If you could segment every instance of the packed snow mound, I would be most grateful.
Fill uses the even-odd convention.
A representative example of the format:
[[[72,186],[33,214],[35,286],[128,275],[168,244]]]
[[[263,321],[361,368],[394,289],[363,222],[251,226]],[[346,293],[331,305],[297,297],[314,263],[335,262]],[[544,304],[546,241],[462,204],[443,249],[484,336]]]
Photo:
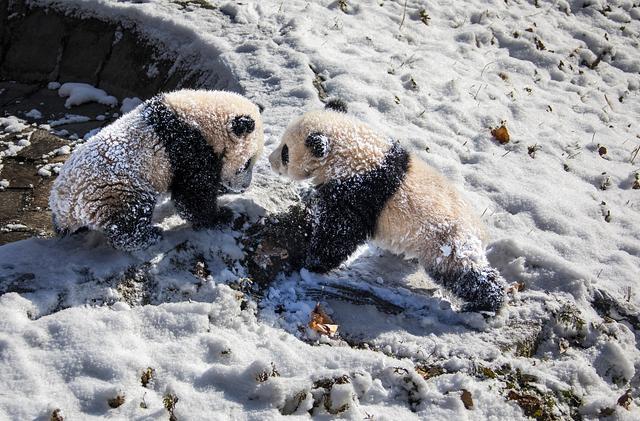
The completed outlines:
[[[426,2],[417,0],[368,2],[247,1],[214,9],[164,0],[124,2],[34,0],[64,11],[133,23],[144,37],[178,53],[205,74],[213,62],[193,60],[194,51],[201,51],[234,76],[244,94],[264,107],[266,148],[274,149],[291,118],[322,106],[320,98],[339,97],[348,102],[350,113],[400,142],[460,186],[486,225],[490,239],[487,258],[514,287],[505,310],[496,316],[458,312],[459,304],[413,263],[366,245],[337,270],[322,276],[307,271],[279,276],[263,290],[253,286],[245,266],[242,230],[190,231],[166,201],[157,210],[157,223],[164,231],[163,241],[146,251],[130,254],[110,250],[97,235],[81,235],[61,240],[29,240],[0,247],[0,366],[1,377],[0,416],[10,419],[48,418],[59,407],[66,418],[117,417],[124,419],[168,416],[163,398],[179,397],[174,410],[178,419],[234,418],[276,418],[286,414],[385,419],[598,419],[638,420],[640,297],[636,291],[640,252],[640,200],[634,187],[640,160],[638,46],[640,8],[631,1],[510,1]],[[254,218],[282,210],[299,199],[300,190],[272,174],[266,159],[269,149],[257,165],[253,185],[245,195],[226,198],[234,212]],[[321,336],[308,328],[310,314],[319,300],[339,328],[336,337]],[[505,125],[511,139],[504,144],[494,139],[490,130]],[[123,393],[124,404],[112,409],[107,402]],[[149,367],[154,373],[145,388],[142,377]]]
[[[134,97],[127,97],[122,100],[122,104],[120,108],[121,113],[123,114],[127,113],[135,108],[143,102],[140,98]]]
[[[25,115],[27,117],[35,119],[40,119],[43,117],[41,112],[40,111],[36,109],[33,109],[23,115]]]
[[[3,132],[10,133],[17,133],[22,131],[30,127],[24,121],[14,116],[10,116],[8,117],[4,117],[0,118],[0,127]]]
[[[104,90],[96,88],[89,84],[83,83],[68,82],[61,85],[58,90],[58,95],[61,97],[67,97],[65,103],[65,107],[68,108],[90,102],[95,102],[113,107],[117,106],[118,100],[113,96],[108,95]]]

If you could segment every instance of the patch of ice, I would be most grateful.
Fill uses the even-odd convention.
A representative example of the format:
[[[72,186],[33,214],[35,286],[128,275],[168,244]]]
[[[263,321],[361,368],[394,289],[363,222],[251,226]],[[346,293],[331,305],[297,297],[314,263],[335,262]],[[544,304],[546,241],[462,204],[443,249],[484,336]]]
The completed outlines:
[[[52,127],[69,124],[86,122],[91,120],[89,116],[85,116],[73,114],[66,114],[65,117],[57,120],[51,120],[47,123]]]

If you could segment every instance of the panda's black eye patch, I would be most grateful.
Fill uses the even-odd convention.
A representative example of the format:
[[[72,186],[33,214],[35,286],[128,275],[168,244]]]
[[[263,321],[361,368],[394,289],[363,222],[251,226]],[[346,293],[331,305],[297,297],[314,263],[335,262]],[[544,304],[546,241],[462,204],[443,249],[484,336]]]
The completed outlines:
[[[289,159],[289,150],[287,145],[285,144],[282,149],[281,152],[281,160],[283,165],[288,165]]]
[[[329,138],[325,135],[318,132],[314,132],[309,134],[305,140],[305,145],[309,148],[312,155],[318,158],[323,158],[327,156],[329,152]]]
[[[234,117],[231,123],[231,129],[235,135],[239,137],[253,132],[255,128],[255,121],[250,116],[246,115],[243,115]]]

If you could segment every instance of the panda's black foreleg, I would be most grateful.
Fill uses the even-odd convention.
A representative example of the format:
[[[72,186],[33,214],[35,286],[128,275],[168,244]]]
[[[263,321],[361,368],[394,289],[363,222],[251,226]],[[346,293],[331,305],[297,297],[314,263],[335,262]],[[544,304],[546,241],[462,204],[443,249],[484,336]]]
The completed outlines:
[[[223,207],[219,207],[217,203],[217,192],[215,187],[197,189],[195,185],[191,188],[187,189],[183,188],[174,188],[172,192],[172,197],[175,203],[177,210],[181,217],[191,222],[194,229],[201,229],[213,227],[217,225],[230,223],[234,214],[229,208]]]
[[[141,191],[134,193],[129,193],[124,197],[122,202],[118,207],[110,216],[103,229],[104,233],[114,248],[126,251],[132,251],[144,249],[157,242],[161,236],[161,230],[152,226],[152,216],[158,196],[154,193],[149,191]]]
[[[349,209],[339,208],[328,209],[320,207],[315,216],[305,265],[310,271],[325,273],[337,267],[349,257],[367,238],[367,232],[357,216],[352,213]]]
[[[496,311],[500,309],[504,303],[506,282],[494,268],[488,266],[480,268],[475,267],[452,274],[441,274],[436,277],[444,286],[460,298],[466,301],[462,311]]]

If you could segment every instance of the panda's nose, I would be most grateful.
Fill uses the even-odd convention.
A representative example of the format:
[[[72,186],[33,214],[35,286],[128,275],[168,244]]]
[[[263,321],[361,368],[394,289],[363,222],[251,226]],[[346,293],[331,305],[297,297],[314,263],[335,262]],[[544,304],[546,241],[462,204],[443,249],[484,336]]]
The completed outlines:
[[[245,164],[242,169],[236,171],[236,174],[239,175],[243,174],[250,170],[251,168],[252,163],[252,159],[249,159]]]

